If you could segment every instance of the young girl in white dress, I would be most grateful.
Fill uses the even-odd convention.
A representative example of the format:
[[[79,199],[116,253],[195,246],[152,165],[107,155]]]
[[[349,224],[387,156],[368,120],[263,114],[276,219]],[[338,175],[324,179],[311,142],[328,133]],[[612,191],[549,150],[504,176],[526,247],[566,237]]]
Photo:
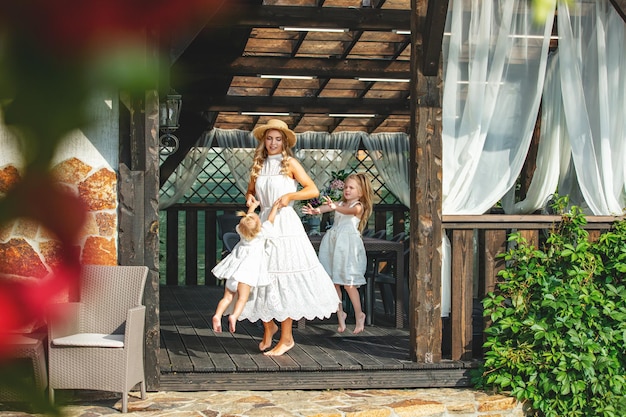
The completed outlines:
[[[278,208],[277,204],[273,205],[266,221],[262,223],[260,218],[254,211],[261,203],[255,200],[250,206],[247,213],[242,212],[236,213],[242,217],[236,229],[240,239],[231,252],[218,264],[211,270],[218,279],[226,279],[224,294],[217,306],[216,311],[212,319],[212,325],[215,332],[222,332],[221,320],[224,314],[234,302],[234,306],[228,320],[230,333],[236,331],[236,323],[242,312],[245,304],[248,300],[251,288],[268,284],[266,249],[266,241],[274,236],[273,224]]]
[[[338,295],[341,300],[343,286],[354,308],[356,323],[353,334],[363,332],[366,316],[362,310],[359,290],[359,286],[366,284],[365,275],[367,264],[366,254],[361,233],[365,227],[373,209],[373,192],[369,178],[363,173],[349,175],[345,180],[342,201],[337,203],[332,201],[329,197],[325,197],[324,205],[314,209],[311,205],[303,207],[302,212],[306,214],[318,214],[335,211],[333,225],[331,229],[327,231],[320,242],[319,257],[320,261],[332,279]],[[343,310],[340,301],[337,314],[339,332],[345,332],[347,315]]]
[[[310,199],[319,195],[319,191],[300,163],[294,156],[292,150],[296,142],[296,135],[282,120],[270,119],[267,123],[254,129],[252,134],[260,142],[255,152],[246,198],[249,207],[256,197],[261,203],[260,219],[267,218],[271,206],[278,203],[280,210],[274,222],[276,235],[268,253],[268,275],[270,284],[255,288],[240,317],[252,321],[262,320],[264,328],[263,337],[258,348],[269,356],[280,356],[295,346],[292,329],[293,320],[321,318],[328,318],[336,312],[339,300],[331,280],[321,264],[298,215],[293,207],[294,201]],[[280,322],[280,340],[272,347],[273,336],[279,330],[275,320]]]

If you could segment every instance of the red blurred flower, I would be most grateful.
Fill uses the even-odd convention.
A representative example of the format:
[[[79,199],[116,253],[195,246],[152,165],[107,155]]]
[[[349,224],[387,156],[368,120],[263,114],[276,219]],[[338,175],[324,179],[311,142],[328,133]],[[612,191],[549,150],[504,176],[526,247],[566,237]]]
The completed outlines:
[[[93,48],[118,46],[133,40],[143,39],[146,28],[158,29],[162,33],[180,30],[194,19],[206,20],[214,14],[222,11],[229,3],[225,0],[55,0],[0,0],[0,21],[4,19],[5,23],[19,25],[13,28],[34,37],[37,43],[42,42],[57,51],[66,54],[83,54],[93,52]]]
[[[80,272],[80,266],[77,260],[69,259],[54,270],[51,276],[36,281],[14,280],[0,276],[0,358],[10,352],[12,338],[28,327],[34,324],[44,324],[53,304],[65,298],[69,292],[75,291]]]

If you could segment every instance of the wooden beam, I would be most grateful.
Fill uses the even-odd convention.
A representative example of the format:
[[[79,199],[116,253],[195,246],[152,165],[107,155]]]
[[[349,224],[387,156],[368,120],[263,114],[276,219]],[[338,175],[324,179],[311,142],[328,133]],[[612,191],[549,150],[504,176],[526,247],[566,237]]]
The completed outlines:
[[[428,5],[422,38],[422,64],[421,66],[423,75],[428,76],[433,76],[437,75],[442,47],[443,34],[445,25],[448,7],[448,0],[428,0]]]
[[[256,76],[260,74],[297,75],[308,75],[320,78],[348,78],[352,79],[356,77],[387,78],[400,78],[405,79],[410,77],[410,61],[398,61],[355,59],[318,58],[302,57],[239,57],[230,62],[226,62],[215,56],[205,54],[197,57],[196,65],[205,59],[207,65],[201,65],[207,71],[189,72],[185,74],[189,81],[196,81],[204,79],[213,74],[248,76]]]
[[[615,9],[625,22],[626,22],[626,0],[610,0]]]
[[[423,50],[418,42],[417,25],[418,16],[425,16],[427,0],[411,0],[411,62],[412,74],[410,92],[411,101],[410,156],[409,166],[411,190],[411,242],[409,285],[410,291],[409,311],[411,360],[423,363],[435,363],[441,361],[442,324],[441,318],[442,227],[442,111],[439,99],[440,95],[439,86],[441,82],[440,76],[434,77],[425,77],[421,72]]]
[[[335,28],[347,28],[351,30],[374,31],[409,30],[410,26],[409,13],[405,10],[366,8],[314,7],[273,6],[265,5],[263,6],[240,6],[232,9],[232,19],[223,19],[221,23],[227,26],[236,26],[266,28],[289,26]],[[423,17],[417,20],[417,30],[421,29],[424,21]],[[220,22],[212,22],[212,24],[220,24]]]
[[[229,96],[210,98],[207,110],[212,111],[223,111],[238,112],[243,110],[248,111],[267,111],[323,114],[328,113],[344,113],[348,109],[353,112],[384,114],[410,114],[409,100],[373,99],[331,98],[299,97]]]

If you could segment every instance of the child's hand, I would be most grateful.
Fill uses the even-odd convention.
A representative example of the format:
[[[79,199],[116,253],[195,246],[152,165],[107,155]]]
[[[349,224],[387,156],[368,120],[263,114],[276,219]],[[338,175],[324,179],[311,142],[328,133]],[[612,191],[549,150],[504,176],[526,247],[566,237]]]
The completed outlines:
[[[311,204],[310,203],[305,206],[303,206],[301,210],[303,214],[311,215],[320,214],[321,212],[322,211],[318,208],[313,208]]]
[[[328,205],[331,210],[335,210],[337,206],[336,207],[336,203],[332,201],[332,199],[328,196],[324,196],[324,204]]]

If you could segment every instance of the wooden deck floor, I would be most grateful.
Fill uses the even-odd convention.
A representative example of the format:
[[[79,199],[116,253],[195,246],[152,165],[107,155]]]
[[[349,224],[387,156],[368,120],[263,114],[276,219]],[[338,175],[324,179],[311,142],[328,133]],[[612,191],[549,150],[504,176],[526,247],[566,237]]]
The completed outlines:
[[[342,334],[336,332],[336,317],[323,321],[307,322],[305,328],[293,327],[296,346],[284,355],[277,357],[268,357],[259,353],[258,344],[262,335],[262,325],[245,321],[238,323],[237,333],[213,333],[210,322],[216,305],[223,292],[223,288],[207,287],[176,287],[162,286],[160,290],[161,346],[159,360],[161,368],[161,390],[193,391],[197,390],[280,389],[379,388],[456,387],[469,386],[469,371],[474,364],[447,360],[437,364],[418,364],[409,360],[409,329],[395,329],[392,318],[384,317],[381,306],[375,315],[374,324],[358,335],[353,335],[350,330],[354,322],[349,320],[348,330]]]

